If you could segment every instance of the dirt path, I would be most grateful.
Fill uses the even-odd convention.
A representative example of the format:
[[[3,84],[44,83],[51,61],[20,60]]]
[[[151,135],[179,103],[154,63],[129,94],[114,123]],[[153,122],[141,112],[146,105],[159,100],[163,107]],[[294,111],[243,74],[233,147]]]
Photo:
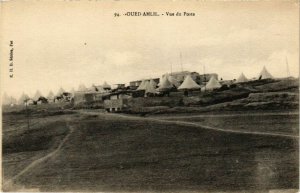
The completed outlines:
[[[180,125],[185,126],[190,126],[199,127],[205,129],[213,130],[223,132],[231,133],[244,134],[259,135],[272,136],[276,136],[292,138],[298,139],[300,137],[293,135],[276,133],[266,132],[251,131],[237,130],[224,129],[200,124],[200,123],[189,122],[185,121],[171,120],[163,119],[165,118],[169,118],[167,119],[173,118],[177,118],[175,117],[154,118],[148,117],[140,117],[131,115],[121,114],[107,113],[103,114],[101,115],[117,117],[135,120],[148,120],[163,123],[168,123]],[[225,116],[223,117],[230,116],[249,116],[247,115],[254,116],[252,115],[256,116],[277,115],[292,115],[289,113],[272,113],[258,114],[252,113],[254,114],[248,114],[244,115],[242,114],[238,114],[226,115],[228,114],[220,115],[215,115],[218,116]],[[99,115],[99,112],[90,112],[78,111],[83,114],[95,115]],[[196,115],[197,117],[204,116],[209,116],[207,115]],[[208,115],[211,116],[215,116],[213,115]],[[191,116],[186,116],[189,117],[193,117]]]
[[[193,126],[200,127],[206,129],[213,130],[230,133],[246,134],[257,135],[275,136],[278,136],[292,138],[299,138],[299,136],[291,135],[287,134],[283,134],[266,132],[250,131],[236,130],[224,129],[210,126],[204,125],[197,123],[182,121],[169,120],[157,119],[149,118],[152,120],[154,120],[160,122],[169,123],[173,123],[178,125],[187,126]]]
[[[228,133],[232,133],[252,135],[278,136],[283,137],[298,139],[299,136],[284,134],[280,134],[268,132],[254,132],[238,130],[231,130],[214,127],[203,125],[200,123],[176,120],[176,117],[174,116],[159,118],[161,117],[142,117],[131,115],[122,114],[104,113],[88,111],[76,111],[83,115],[94,115],[105,116],[113,118],[112,121],[115,119],[135,120],[144,121],[151,121],[159,123],[175,124],[183,126],[191,126],[196,127],[200,129],[206,129],[211,130]],[[3,184],[4,190],[16,189],[16,184],[13,183],[17,182],[15,181],[24,175],[30,173],[28,172],[34,171],[39,164],[43,164],[43,162],[56,156],[57,156],[60,151],[68,141],[70,139],[70,135],[75,131],[74,127],[70,123],[71,119],[66,121],[68,126],[69,130],[68,134],[63,138],[57,148],[50,152],[46,155],[32,162],[26,167],[21,171]],[[255,114],[255,116],[259,116],[270,115],[270,113],[266,114]],[[235,114],[234,116],[245,116],[243,115]],[[283,115],[291,115],[287,113]],[[271,114],[279,115],[275,113]],[[222,116],[221,114],[216,116]],[[200,115],[194,115],[197,116],[202,116]],[[213,114],[209,116],[214,116]],[[165,119],[167,118],[172,120]]]
[[[16,175],[14,176],[10,179],[4,183],[3,184],[3,189],[8,190],[12,187],[14,186],[14,181],[16,180],[24,174],[46,160],[51,158],[55,156],[58,153],[69,138],[70,135],[74,132],[74,128],[68,123],[67,124],[68,128],[70,129],[69,132],[63,139],[60,143],[59,145],[54,151],[50,152],[44,156],[32,162],[26,167]]]
[[[185,121],[169,120],[162,119],[156,118],[139,118],[141,119],[155,121],[163,123],[171,123],[184,126],[191,126],[200,127],[206,129],[213,130],[230,133],[246,134],[257,135],[276,136],[286,137],[291,138],[299,138],[299,136],[291,135],[287,134],[283,134],[266,132],[251,131],[235,130],[225,129],[209,126],[198,123],[189,122]],[[121,116],[125,116],[126,118],[126,114]]]
[[[215,117],[240,117],[253,116],[257,117],[256,116],[262,117],[261,116],[280,115],[297,115],[300,113],[293,112],[285,113],[281,113],[277,112],[279,113],[254,113],[236,114],[214,114],[216,115],[211,114],[195,115],[183,115],[165,116],[160,117],[163,119],[168,119],[185,118],[195,118],[200,117],[198,118]]]

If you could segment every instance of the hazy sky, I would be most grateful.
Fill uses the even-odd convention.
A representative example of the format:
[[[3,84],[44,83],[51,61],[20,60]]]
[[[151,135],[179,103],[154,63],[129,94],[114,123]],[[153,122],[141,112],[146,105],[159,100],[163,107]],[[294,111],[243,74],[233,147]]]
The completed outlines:
[[[224,79],[230,79],[237,78],[242,71],[249,78],[256,77],[264,65],[274,77],[283,77],[287,75],[286,62],[287,57],[291,74],[298,77],[299,39],[299,5],[297,1],[283,2],[220,2],[182,1],[162,1],[155,3],[148,1],[107,1],[93,0],[73,1],[13,1],[1,3],[1,31],[3,40],[1,46],[1,71],[2,88],[6,93],[17,97],[23,92],[32,96],[38,88],[46,96],[51,89],[56,93],[60,86],[67,90],[73,87],[77,89],[80,83],[90,87],[92,83],[101,84],[105,81],[111,84],[118,83],[127,83],[131,80],[160,77],[164,73],[171,72],[171,63],[174,71],[180,71],[180,51],[182,55],[183,69],[203,73],[203,64],[207,73],[214,72]],[[170,17],[166,16],[154,17],[114,17],[115,12],[122,14],[130,11],[156,11],[160,13],[171,12],[193,12],[197,15],[193,17]],[[9,78],[8,72],[9,46],[10,39],[14,41],[14,79]]]

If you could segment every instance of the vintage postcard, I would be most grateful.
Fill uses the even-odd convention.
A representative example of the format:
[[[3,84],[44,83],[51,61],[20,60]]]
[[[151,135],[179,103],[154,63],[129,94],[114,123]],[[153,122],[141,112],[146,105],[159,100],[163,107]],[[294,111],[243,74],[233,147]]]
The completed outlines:
[[[2,141],[1,190],[5,192],[136,192],[235,193],[297,193],[299,188],[299,0],[260,1],[134,0],[2,0],[0,5],[1,101]]]

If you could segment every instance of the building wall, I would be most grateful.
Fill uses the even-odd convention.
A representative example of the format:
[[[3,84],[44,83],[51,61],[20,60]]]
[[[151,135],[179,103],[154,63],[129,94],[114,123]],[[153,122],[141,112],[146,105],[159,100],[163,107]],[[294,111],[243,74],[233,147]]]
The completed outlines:
[[[131,98],[131,96],[126,94],[120,94],[118,95],[111,95],[110,98],[111,100],[116,99],[124,99]]]
[[[54,103],[54,99],[52,98],[50,99],[48,99],[48,103]]]
[[[104,100],[104,107],[107,111],[114,112],[123,110],[127,108],[128,107],[127,102],[128,104],[128,99],[111,99],[109,100]]]
[[[191,72],[191,74],[190,74],[192,78],[195,82],[199,84],[201,82],[200,79],[200,74],[196,72]]]
[[[94,100],[97,101],[103,101],[103,98],[102,98],[104,95],[104,93],[95,93],[94,96]]]
[[[131,81],[129,84],[130,87],[137,87],[141,84],[142,80],[138,80],[136,81]],[[159,78],[153,78],[153,79],[158,85],[159,81]],[[145,81],[149,81],[152,79],[145,79]]]
[[[130,87],[138,87],[141,83],[143,81],[132,81],[129,83]]]
[[[116,89],[124,89],[125,88],[125,84],[117,84],[116,87]]]
[[[103,101],[102,97],[103,97],[104,94],[102,93],[88,93],[80,92],[76,92],[74,95],[74,104],[85,103],[89,103],[99,101]]]
[[[74,104],[84,103],[85,101],[84,93],[82,92],[76,92],[74,95]]]
[[[172,76],[179,81],[183,81],[186,75],[190,74],[192,72],[187,71],[183,71],[181,72],[176,72],[163,74],[162,77],[164,77],[170,75]]]
[[[218,74],[214,73],[209,73],[211,74],[203,74],[199,75],[199,81],[202,82],[208,82],[213,75],[216,79],[217,81],[218,79]]]
[[[168,76],[166,75],[171,75],[180,82],[183,82],[185,78],[187,75],[191,75],[192,79],[197,82],[197,81],[199,78],[199,73],[195,72],[185,71],[181,72],[176,72],[169,74],[164,74],[163,77]]]
[[[93,102],[95,100],[94,95],[93,93],[88,93],[84,94],[85,103],[86,102]]]
[[[162,106],[167,106],[172,107],[179,106],[183,97],[183,94],[179,92],[178,91],[178,96],[162,97],[143,97],[133,98],[128,100],[128,107],[131,108],[141,108],[145,107]]]

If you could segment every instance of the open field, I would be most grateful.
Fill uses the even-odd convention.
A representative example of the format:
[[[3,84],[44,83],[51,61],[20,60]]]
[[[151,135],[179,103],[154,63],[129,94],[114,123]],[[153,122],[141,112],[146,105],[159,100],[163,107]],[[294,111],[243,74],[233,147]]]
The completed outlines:
[[[3,153],[4,187],[6,191],[16,191],[22,189],[36,189],[42,191],[166,191],[189,191],[212,192],[219,191],[240,192],[244,190],[248,192],[264,192],[270,189],[298,189],[298,132],[293,129],[298,122],[298,115],[292,114],[264,115],[262,119],[257,116],[212,116],[208,118],[201,115],[188,116],[142,117],[82,111],[77,111],[76,114],[69,114],[49,116],[36,115],[39,120],[27,130],[25,115],[4,115],[4,140]],[[279,134],[278,136],[242,133],[238,131],[258,131],[256,130]],[[220,127],[224,126],[223,130],[236,129],[236,133],[204,128],[200,125]],[[14,125],[13,120],[17,117],[18,121]],[[280,134],[288,134],[294,137],[288,137]],[[181,121],[179,125],[176,121]]]
[[[60,142],[68,132],[68,128],[65,126],[65,122],[61,120],[65,118],[62,115],[59,119],[56,117],[49,117],[45,118],[31,117],[32,118],[29,122],[30,127],[28,128],[26,116],[22,115],[4,115],[3,126],[3,150],[3,177],[9,179],[16,175],[32,162],[37,159],[41,158],[51,151],[57,147]]]
[[[195,123],[199,123],[202,125],[204,125],[217,128],[221,128],[225,130],[241,131],[254,132],[264,132],[276,134],[285,134],[293,136],[299,136],[299,118],[298,120],[299,114],[297,113],[270,113],[264,113],[232,114],[226,113],[228,114],[206,115],[194,115],[184,116],[180,115],[176,116],[161,116],[159,117],[165,120],[171,120],[188,122]]]

